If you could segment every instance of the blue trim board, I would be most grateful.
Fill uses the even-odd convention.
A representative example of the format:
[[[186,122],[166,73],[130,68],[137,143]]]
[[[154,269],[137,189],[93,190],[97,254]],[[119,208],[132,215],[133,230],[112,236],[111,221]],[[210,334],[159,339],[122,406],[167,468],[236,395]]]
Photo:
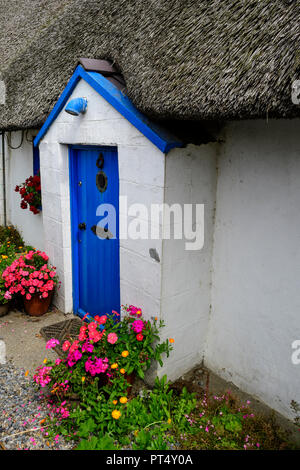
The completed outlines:
[[[79,305],[78,284],[79,286],[78,273],[78,245],[76,237],[76,225],[78,212],[76,195],[74,189],[73,181],[76,181],[77,177],[77,168],[72,147],[69,147],[69,167],[70,201],[71,208],[70,212],[71,216],[71,238],[72,242],[71,246],[72,254],[72,271],[73,311],[75,314],[79,313],[79,316],[84,317],[78,311]]]
[[[182,147],[183,143],[177,139],[161,127],[151,121],[135,107],[128,97],[124,94],[108,80],[99,73],[95,72],[88,72],[84,70],[82,66],[78,65],[75,71],[38,134],[34,140],[34,146],[37,146],[61,111],[64,107],[80,79],[84,80],[98,93],[108,102],[124,117],[142,133],[147,138],[164,153],[168,153],[173,147]]]

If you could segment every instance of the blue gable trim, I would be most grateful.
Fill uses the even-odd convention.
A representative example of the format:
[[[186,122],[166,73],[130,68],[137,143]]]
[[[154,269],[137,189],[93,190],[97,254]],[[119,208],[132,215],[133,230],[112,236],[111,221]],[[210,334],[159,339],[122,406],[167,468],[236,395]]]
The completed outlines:
[[[180,141],[159,126],[151,122],[147,117],[137,110],[128,97],[122,94],[122,92],[100,74],[96,72],[87,72],[79,64],[74,73],[47,119],[34,140],[34,146],[37,146],[41,140],[45,135],[53,122],[64,107],[80,79],[84,80],[97,92],[105,99],[124,117],[142,133],[146,137],[164,153],[168,153],[173,147],[181,147],[184,145]]]

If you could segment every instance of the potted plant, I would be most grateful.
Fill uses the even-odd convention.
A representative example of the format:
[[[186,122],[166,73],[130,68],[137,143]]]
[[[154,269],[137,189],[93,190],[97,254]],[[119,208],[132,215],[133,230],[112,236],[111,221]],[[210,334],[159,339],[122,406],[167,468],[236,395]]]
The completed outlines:
[[[29,206],[29,210],[34,214],[38,214],[41,210],[41,182],[39,172],[37,175],[31,176],[25,180],[25,182],[15,187],[15,191],[20,193],[21,199],[20,207],[23,209],[27,209]]]
[[[53,295],[55,287],[58,283],[58,277],[56,273],[56,268],[52,266],[48,263],[49,258],[45,253],[38,250],[35,251],[31,250],[26,254],[21,256],[5,269],[2,276],[5,282],[6,294],[6,298],[19,296],[23,297],[25,312],[32,316],[40,316],[44,314],[48,311]]]

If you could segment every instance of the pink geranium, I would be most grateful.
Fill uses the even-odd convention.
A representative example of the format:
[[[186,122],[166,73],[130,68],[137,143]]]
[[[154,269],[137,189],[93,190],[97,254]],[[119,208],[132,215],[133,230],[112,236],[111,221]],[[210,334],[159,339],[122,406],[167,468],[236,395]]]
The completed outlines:
[[[142,316],[142,310],[139,308],[132,305],[130,305],[127,309],[128,313],[132,316],[134,316],[138,318]]]
[[[46,349],[51,349],[56,347],[59,343],[59,341],[57,339],[53,338],[49,340],[46,344]]]
[[[62,350],[65,352],[68,351],[69,347],[70,349],[71,343],[69,341],[65,341],[62,346]]]
[[[119,337],[115,334],[117,333],[109,333],[107,337],[107,341],[111,344],[115,344],[117,342],[118,338]]]
[[[145,326],[144,322],[141,320],[136,320],[132,323],[131,328],[135,333],[141,333]]]
[[[94,361],[90,356],[89,358],[85,364],[85,370],[91,374],[93,376],[97,375],[98,374],[103,373],[107,370],[108,366],[108,358],[101,359],[101,358],[94,357]]]

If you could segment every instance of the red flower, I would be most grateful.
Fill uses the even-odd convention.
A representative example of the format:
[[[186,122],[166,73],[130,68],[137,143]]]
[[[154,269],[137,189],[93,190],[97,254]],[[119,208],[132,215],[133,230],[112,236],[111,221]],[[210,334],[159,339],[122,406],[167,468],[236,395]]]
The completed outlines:
[[[18,185],[15,187],[15,192],[19,192],[20,189]]]
[[[142,337],[144,336],[140,333],[136,335],[136,339],[139,341],[142,341],[144,337]]]

